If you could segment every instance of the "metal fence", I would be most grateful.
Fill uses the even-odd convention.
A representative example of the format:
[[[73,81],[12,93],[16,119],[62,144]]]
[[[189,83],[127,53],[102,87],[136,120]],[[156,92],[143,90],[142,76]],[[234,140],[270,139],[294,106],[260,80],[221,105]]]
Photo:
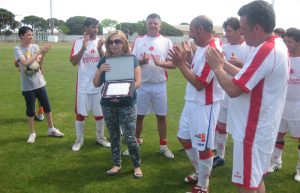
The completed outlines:
[[[19,34],[13,34],[9,35],[0,35],[0,42],[9,43],[11,42],[12,43],[18,42],[20,39],[18,35]],[[46,33],[38,33],[34,34],[35,41],[40,42],[46,42],[48,38],[48,36],[51,34],[44,32]]]
[[[7,43],[15,43],[19,41],[20,39],[19,40],[18,34],[12,34],[10,35],[0,35],[0,42]],[[72,35],[56,34],[58,37],[58,42],[73,42],[77,39],[83,36],[81,35]],[[35,33],[34,36],[35,42],[47,42],[48,40],[48,35],[49,37],[50,33]],[[184,36],[167,36],[172,42],[173,44],[177,44],[183,41],[188,39],[188,37]],[[137,34],[133,35],[128,37],[130,43],[133,43],[137,36]],[[222,37],[220,37],[223,42],[226,42],[226,40]]]

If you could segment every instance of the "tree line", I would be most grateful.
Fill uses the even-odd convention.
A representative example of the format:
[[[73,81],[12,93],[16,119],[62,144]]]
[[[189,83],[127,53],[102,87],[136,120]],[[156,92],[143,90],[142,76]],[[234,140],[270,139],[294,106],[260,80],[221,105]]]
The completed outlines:
[[[71,17],[65,21],[56,18],[52,18],[46,19],[33,15],[25,16],[20,22],[15,20],[16,15],[6,9],[0,8],[0,34],[8,35],[12,34],[14,30],[24,25],[31,26],[35,32],[51,32],[53,29],[62,33],[69,35],[81,35],[85,33],[82,27],[86,16],[75,16]],[[134,23],[127,23],[129,22],[122,23],[118,23],[118,21],[109,19],[105,19],[100,22],[98,27],[100,36],[103,32],[103,28],[108,32],[114,29],[122,30],[125,34],[130,35],[136,33],[139,35],[143,35],[146,33],[145,20]],[[165,22],[162,22],[161,29],[161,34],[167,36],[182,36],[183,32],[177,29],[173,26]]]

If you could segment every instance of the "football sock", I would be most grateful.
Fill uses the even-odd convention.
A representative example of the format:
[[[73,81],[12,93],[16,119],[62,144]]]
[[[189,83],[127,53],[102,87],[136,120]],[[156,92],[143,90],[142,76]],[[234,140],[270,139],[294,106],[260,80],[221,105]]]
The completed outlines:
[[[199,154],[196,148],[193,148],[191,143],[190,143],[186,145],[185,146],[184,148],[187,155],[191,162],[194,167],[197,174],[199,173],[198,170],[198,164]]]
[[[167,139],[160,139],[160,149],[165,149],[167,146]]]
[[[76,134],[77,140],[81,140],[83,143],[84,137],[84,123],[85,123],[84,121],[80,121],[76,120],[75,122]]]
[[[213,162],[213,152],[210,150],[205,153],[203,152],[199,152],[198,165],[198,181],[197,185],[204,188],[208,188],[209,184],[209,179],[212,168]]]
[[[228,134],[222,134],[217,132],[216,135],[216,141],[217,147],[216,145],[217,156],[218,156],[223,159],[224,159],[225,155],[225,151],[226,145]]]
[[[104,119],[100,119],[102,120],[96,120],[96,136],[97,140],[100,140],[103,136],[104,138]]]
[[[44,113],[44,110],[42,106],[40,107],[39,108],[38,113],[40,114]]]
[[[281,158],[285,142],[284,144],[284,141],[280,141],[282,142],[276,142],[272,157],[273,162],[276,163],[280,164],[282,163],[282,159]]]

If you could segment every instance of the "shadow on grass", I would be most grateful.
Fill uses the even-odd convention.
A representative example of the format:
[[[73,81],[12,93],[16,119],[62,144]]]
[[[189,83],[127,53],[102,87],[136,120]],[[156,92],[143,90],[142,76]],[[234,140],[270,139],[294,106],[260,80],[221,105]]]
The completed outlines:
[[[0,125],[2,126],[9,125],[17,123],[26,123],[27,121],[27,119],[25,118],[5,118],[7,119],[0,118]]]

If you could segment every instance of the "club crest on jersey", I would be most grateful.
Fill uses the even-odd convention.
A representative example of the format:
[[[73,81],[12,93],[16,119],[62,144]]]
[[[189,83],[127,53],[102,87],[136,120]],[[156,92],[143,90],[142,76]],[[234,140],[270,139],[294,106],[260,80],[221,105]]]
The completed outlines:
[[[91,49],[90,54],[95,54],[96,53],[95,49]]]
[[[149,48],[150,51],[154,51],[154,47],[152,46],[150,47]]]

